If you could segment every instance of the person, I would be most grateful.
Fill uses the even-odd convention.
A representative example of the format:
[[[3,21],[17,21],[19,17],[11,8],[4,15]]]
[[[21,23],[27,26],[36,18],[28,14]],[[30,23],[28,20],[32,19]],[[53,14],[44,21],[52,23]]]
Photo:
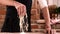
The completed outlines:
[[[28,26],[28,32],[31,32],[31,27],[30,18],[31,14],[30,13],[32,4],[32,0],[1,0],[0,3],[4,5],[7,5],[7,9],[6,16],[3,26],[1,32],[20,32],[19,21],[19,16],[22,15],[22,16],[26,15],[26,11],[27,12],[28,18],[28,24],[29,28]]]
[[[40,7],[42,9],[42,12],[43,12],[44,16],[46,16],[47,13],[48,17],[45,18],[48,18],[46,19],[47,22],[47,19],[50,21],[50,24],[54,24],[60,21],[60,19],[50,19],[50,15],[49,15],[49,9],[48,9],[48,6],[49,4],[47,3],[47,0],[38,0],[39,4],[40,4]],[[44,14],[46,12],[46,14]],[[45,8],[43,9],[43,8]],[[44,10],[45,9],[45,10]]]
[[[39,4],[43,14],[46,24],[46,28],[47,26],[49,31],[51,29],[50,22],[51,24],[50,20],[49,9],[48,8],[47,1],[45,0],[38,0]]]
[[[38,0],[39,4],[43,14],[46,24],[46,27],[48,27],[48,30],[51,30],[51,25],[56,23],[60,21],[60,19],[50,19],[50,16],[48,7],[47,0]]]

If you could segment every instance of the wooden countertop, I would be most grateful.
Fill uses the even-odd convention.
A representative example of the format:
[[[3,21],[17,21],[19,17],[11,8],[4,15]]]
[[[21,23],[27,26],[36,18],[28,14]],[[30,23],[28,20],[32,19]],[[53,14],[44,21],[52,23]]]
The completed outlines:
[[[8,33],[4,32],[6,33],[0,33],[1,34],[45,34],[43,33],[38,32],[34,33],[28,32],[30,33],[26,32],[28,33]]]

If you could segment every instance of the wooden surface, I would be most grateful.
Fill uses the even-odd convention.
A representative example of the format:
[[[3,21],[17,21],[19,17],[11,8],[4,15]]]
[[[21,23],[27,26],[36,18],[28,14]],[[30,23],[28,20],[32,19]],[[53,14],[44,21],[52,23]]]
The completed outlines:
[[[38,33],[0,33],[1,34],[43,34],[45,33],[40,33],[36,32]]]
[[[46,33],[42,33],[38,32],[40,33],[0,33],[1,34],[44,34]],[[56,34],[60,34],[60,32],[56,32],[58,33],[54,33]]]

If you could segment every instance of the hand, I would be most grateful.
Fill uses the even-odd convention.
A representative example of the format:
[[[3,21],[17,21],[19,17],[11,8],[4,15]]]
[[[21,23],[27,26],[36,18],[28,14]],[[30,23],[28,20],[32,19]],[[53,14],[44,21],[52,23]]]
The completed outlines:
[[[15,6],[17,10],[19,16],[25,16],[26,14],[26,6],[24,4],[20,3],[19,3]]]
[[[46,25],[46,30],[51,30],[51,25],[47,24]]]
[[[55,24],[60,21],[60,19],[52,19],[50,20],[51,24]]]

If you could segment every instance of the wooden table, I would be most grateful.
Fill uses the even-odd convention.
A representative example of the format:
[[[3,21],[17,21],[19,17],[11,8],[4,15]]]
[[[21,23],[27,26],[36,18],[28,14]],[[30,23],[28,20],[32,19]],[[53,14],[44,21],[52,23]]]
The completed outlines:
[[[38,32],[32,33],[30,32],[28,33],[28,32],[24,34],[45,34],[45,33]],[[24,33],[0,33],[1,34],[22,34]],[[56,32],[55,34],[60,34],[60,32]]]
[[[1,34],[43,34],[45,33],[35,32],[36,33],[32,32],[34,33],[28,32],[30,33],[26,32],[28,33],[0,33]]]

